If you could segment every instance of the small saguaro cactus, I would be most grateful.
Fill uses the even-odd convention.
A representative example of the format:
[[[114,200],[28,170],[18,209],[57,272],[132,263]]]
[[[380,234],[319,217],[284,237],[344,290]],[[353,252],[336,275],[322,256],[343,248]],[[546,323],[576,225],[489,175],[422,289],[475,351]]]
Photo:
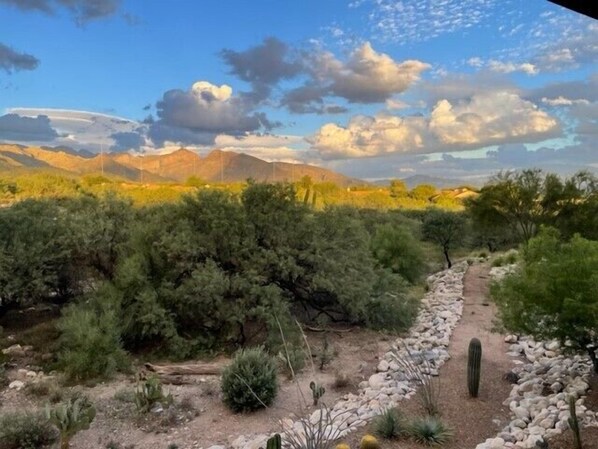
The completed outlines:
[[[569,398],[569,406],[570,416],[568,419],[568,423],[574,435],[574,439],[575,449],[582,449],[580,430],[578,419],[576,413],[576,406],[575,399],[572,395]]]
[[[281,435],[277,433],[268,439],[266,449],[281,449],[282,445]]]
[[[313,402],[314,406],[317,406],[320,398],[325,394],[325,389],[323,386],[312,381],[309,386],[312,391]]]
[[[468,358],[468,365],[467,378],[468,388],[470,396],[474,398],[478,396],[480,380],[481,368],[482,347],[480,340],[476,338],[472,338],[469,345]]]
[[[380,449],[380,445],[377,439],[372,435],[366,434],[361,440],[360,445],[360,449]]]

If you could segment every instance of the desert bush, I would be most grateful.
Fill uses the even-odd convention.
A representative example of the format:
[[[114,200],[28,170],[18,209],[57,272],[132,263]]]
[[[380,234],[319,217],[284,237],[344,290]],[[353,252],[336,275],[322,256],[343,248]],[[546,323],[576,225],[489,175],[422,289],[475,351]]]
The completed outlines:
[[[286,446],[290,449],[331,449],[335,447],[335,442],[340,438],[343,431],[341,429],[346,428],[348,420],[352,417],[355,410],[349,410],[339,413],[332,413],[325,405],[316,410],[317,414],[309,414],[299,419],[291,426],[283,426],[283,436]]]
[[[529,241],[522,251],[520,266],[518,270],[492,286],[491,292],[499,307],[500,316],[506,328],[517,333],[532,335],[539,341],[544,340],[558,339],[564,347],[572,351],[585,352],[593,362],[595,371],[598,372],[598,336],[595,331],[598,326],[596,284],[598,280],[598,242],[585,239],[577,235],[569,241],[562,241],[557,230],[544,227],[538,235]]]
[[[70,446],[70,441],[75,434],[82,430],[87,430],[95,417],[96,411],[89,399],[84,396],[78,395],[72,397],[64,403],[59,404],[52,408],[46,407],[46,418],[59,430],[61,449],[68,449]]]
[[[235,412],[248,412],[271,405],[277,394],[278,388],[275,364],[270,356],[259,347],[240,350],[235,356],[231,364],[224,369],[222,376],[222,389],[225,404]]]
[[[415,382],[417,388],[416,392],[416,396],[424,413],[430,416],[438,416],[440,412],[439,408],[440,382],[438,377],[431,375],[432,367],[430,363],[420,354],[416,354],[412,353],[405,347],[406,353],[401,353],[397,347],[392,350],[392,357],[399,365],[411,381]]]
[[[159,403],[166,408],[173,403],[173,398],[171,394],[165,394],[159,377],[155,375],[151,375],[146,379],[138,379],[136,390],[134,396],[134,400],[137,410],[141,413],[146,413],[150,411],[155,404]]]
[[[293,379],[305,366],[305,360],[306,356],[302,347],[292,345],[288,345],[279,352],[279,358],[280,364],[289,379]]]
[[[430,416],[417,418],[409,425],[409,432],[413,439],[419,443],[430,446],[439,446],[448,442],[452,436],[452,432],[438,417]]]
[[[333,384],[333,388],[339,390],[343,389],[347,387],[351,384],[351,380],[349,376],[346,373],[341,371],[336,371],[335,376]]]
[[[52,443],[57,440],[57,433],[44,416],[39,413],[32,413],[18,412],[6,413],[0,416],[0,447],[3,449],[36,449]]]
[[[381,265],[399,274],[411,283],[416,283],[422,276],[426,268],[425,263],[425,259],[421,244],[413,235],[412,231],[405,226],[394,226],[387,224],[378,227],[372,239],[372,250],[375,257]]]
[[[56,382],[52,380],[48,379],[38,380],[39,381],[28,382],[24,390],[26,394],[37,397],[46,397],[52,403],[56,403],[61,401],[63,397],[63,392]]]
[[[63,315],[58,326],[61,333],[59,341],[58,365],[70,380],[85,380],[97,378],[108,378],[118,371],[127,369],[129,365],[128,357],[121,345],[120,336],[119,318],[116,307],[104,302],[95,301],[90,305],[74,305],[67,308]]]
[[[400,437],[405,431],[400,414],[396,409],[390,408],[385,410],[382,414],[376,417],[373,421],[373,425],[374,433],[379,436],[386,439],[391,439]]]

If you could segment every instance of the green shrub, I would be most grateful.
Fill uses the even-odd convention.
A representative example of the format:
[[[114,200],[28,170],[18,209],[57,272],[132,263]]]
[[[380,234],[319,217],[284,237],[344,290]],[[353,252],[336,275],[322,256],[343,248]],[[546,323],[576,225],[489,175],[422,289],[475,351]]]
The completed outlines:
[[[146,413],[150,411],[155,404],[159,403],[166,408],[174,402],[171,394],[164,394],[160,380],[155,374],[142,381],[138,380],[134,399],[137,410],[142,413]]]
[[[240,350],[235,356],[231,364],[224,369],[222,376],[222,391],[224,395],[224,403],[235,412],[247,412],[271,405],[276,396],[278,389],[275,365],[273,361],[260,347]]]
[[[70,380],[85,380],[99,378],[108,378],[120,370],[126,369],[129,365],[128,357],[121,346],[119,324],[116,308],[104,305],[99,305],[92,307],[85,305],[78,305],[67,308],[58,326],[61,332],[60,343],[60,350],[58,356],[58,365]]]
[[[385,224],[377,228],[371,243],[374,256],[383,267],[390,269],[394,272],[399,274],[411,283],[416,283],[421,277],[426,269],[425,262],[425,258],[421,242],[417,241],[410,229],[405,226],[394,226],[389,224]]]
[[[373,429],[375,434],[382,438],[389,439],[398,438],[404,431],[401,417],[399,413],[396,409],[388,408],[382,414],[376,417],[373,422]]]
[[[57,438],[57,434],[55,430],[40,413],[12,412],[0,416],[0,447],[3,449],[37,449],[43,446],[53,443]]]
[[[293,379],[305,366],[305,353],[301,347],[294,346],[290,346],[285,349],[283,348],[279,354],[280,365],[286,374],[289,379]]]
[[[430,446],[439,446],[448,442],[452,436],[451,430],[437,417],[429,416],[415,419],[409,427],[409,432],[416,442]]]

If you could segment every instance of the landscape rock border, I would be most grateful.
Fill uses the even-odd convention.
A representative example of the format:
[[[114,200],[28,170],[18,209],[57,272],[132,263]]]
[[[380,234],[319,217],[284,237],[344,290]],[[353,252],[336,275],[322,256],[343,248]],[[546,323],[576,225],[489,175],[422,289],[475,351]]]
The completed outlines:
[[[342,437],[364,425],[373,417],[381,414],[387,409],[412,396],[416,388],[403,367],[396,363],[396,357],[411,357],[415,360],[424,360],[432,375],[438,375],[438,370],[450,357],[448,350],[451,335],[462,315],[464,278],[468,265],[465,261],[456,264],[451,268],[430,276],[427,280],[428,291],[421,301],[421,307],[415,322],[407,337],[396,339],[393,350],[386,353],[378,365],[377,372],[359,385],[359,394],[346,394],[329,409],[319,409],[313,412],[309,419],[313,422],[318,420],[323,410],[329,410],[331,420],[342,416],[338,421],[339,427],[336,421],[328,425],[324,433],[335,438]],[[232,449],[257,449],[265,444],[268,436],[263,435],[241,436],[231,442]],[[282,421],[282,427],[296,433],[301,433],[301,421],[288,418]],[[213,446],[209,449],[222,449],[222,446]]]
[[[598,427],[598,417],[596,413],[586,408],[584,404],[584,397],[587,393],[592,364],[588,357],[577,355],[572,356],[564,354],[558,341],[537,342],[529,336],[508,335],[505,339],[505,343],[511,343],[507,354],[518,359],[513,362],[517,365],[513,370],[518,379],[504,405],[508,405],[511,412],[511,421],[497,436],[477,445],[475,449],[526,448],[534,448],[541,442],[561,433],[569,428],[568,422],[569,416],[568,397],[576,398],[576,412],[581,425]],[[495,280],[499,280],[516,269],[516,265],[509,265],[502,267],[494,267],[490,272],[490,277]],[[522,356],[526,361],[518,360]]]

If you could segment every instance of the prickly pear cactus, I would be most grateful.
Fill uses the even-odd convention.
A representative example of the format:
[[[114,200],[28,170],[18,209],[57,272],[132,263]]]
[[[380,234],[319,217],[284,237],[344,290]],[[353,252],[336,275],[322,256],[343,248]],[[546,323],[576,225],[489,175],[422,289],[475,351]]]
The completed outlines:
[[[320,398],[324,395],[326,391],[324,387],[312,381],[311,383],[310,381],[310,389],[312,390],[312,394],[313,402],[314,406],[317,406]]]
[[[95,417],[96,411],[92,404],[86,397],[81,396],[72,398],[66,402],[59,404],[53,408],[46,407],[46,415],[49,421],[59,429],[61,444],[61,449],[68,449],[71,438],[77,433],[82,430],[87,430]]]

